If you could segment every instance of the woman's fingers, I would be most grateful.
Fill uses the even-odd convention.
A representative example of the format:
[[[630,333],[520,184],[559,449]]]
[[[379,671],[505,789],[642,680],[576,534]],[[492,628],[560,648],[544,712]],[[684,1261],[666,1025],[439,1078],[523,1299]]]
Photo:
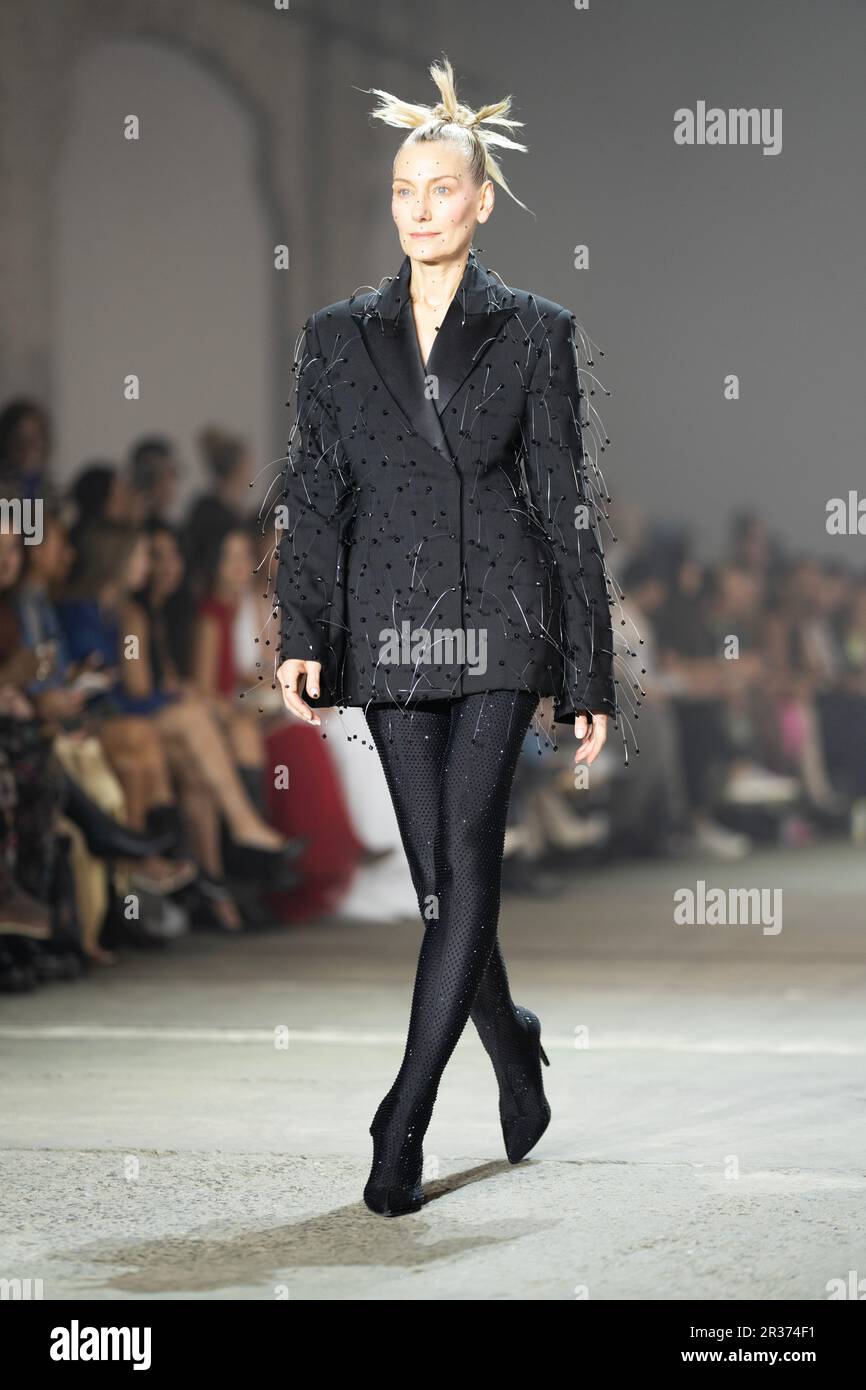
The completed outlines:
[[[584,762],[591,764],[598,755],[605,743],[607,732],[607,714],[595,714],[590,725],[586,714],[579,714],[575,720],[575,731],[576,737],[583,740],[575,755],[575,763]]]
[[[319,677],[321,668],[321,664],[317,662],[306,662],[307,678],[306,684],[309,692],[312,696],[316,697],[320,694],[319,685]]]
[[[317,696],[319,692],[319,675],[322,663],[297,660],[290,660],[282,664],[277,674],[281,685],[285,707],[297,717],[320,726],[321,721],[317,714],[303,700],[300,693],[304,680],[311,694]]]

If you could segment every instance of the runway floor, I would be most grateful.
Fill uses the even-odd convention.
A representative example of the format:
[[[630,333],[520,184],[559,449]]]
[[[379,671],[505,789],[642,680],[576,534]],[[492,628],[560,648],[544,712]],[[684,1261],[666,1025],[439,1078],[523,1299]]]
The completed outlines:
[[[828,1299],[835,1280],[866,1279],[866,869],[862,849],[847,844],[755,856],[730,866],[683,860],[584,870],[557,900],[505,897],[500,930],[515,998],[538,1012],[550,1065],[543,1074],[554,1118],[531,1157],[513,1168],[504,1156],[493,1071],[470,1022],[445,1073],[425,1146],[427,1204],[419,1213],[389,1221],[369,1212],[360,1200],[373,1152],[367,1127],[400,1062],[421,924],[325,923],[234,938],[194,934],[163,952],[137,953],[75,985],[53,985],[0,1003],[2,1069],[0,1219],[3,1276],[43,1279],[44,1298],[385,1300],[446,1299]],[[710,885],[782,889],[782,930],[773,935],[759,925],[675,925],[673,892],[700,879]]]

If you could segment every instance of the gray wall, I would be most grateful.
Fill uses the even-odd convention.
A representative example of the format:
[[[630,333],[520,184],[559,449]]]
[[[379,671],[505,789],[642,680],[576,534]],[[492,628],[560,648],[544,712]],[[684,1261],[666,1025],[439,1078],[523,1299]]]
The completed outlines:
[[[192,434],[209,418],[250,435],[263,465],[285,447],[291,346],[307,312],[396,270],[402,254],[388,212],[390,159],[400,135],[366,116],[373,99],[355,89],[377,85],[418,101],[437,99],[425,66],[445,51],[472,105],[512,94],[530,154],[503,153],[505,175],[534,218],[498,190],[496,213],[477,238],[480,256],[507,280],[570,306],[605,352],[599,375],[614,394],[602,409],[613,443],[605,467],[615,511],[632,501],[655,515],[692,522],[709,551],[717,547],[730,509],[752,503],[795,547],[857,557],[863,538],[826,535],[825,502],[862,482],[862,174],[864,7],[853,0],[732,0],[724,5],[676,1],[539,5],[293,0],[287,13],[240,0],[28,4],[6,0],[0,21],[1,394],[27,389],[43,396],[55,413],[61,476],[95,453],[118,453],[143,429],[168,429],[191,457]],[[770,157],[754,146],[678,147],[673,140],[675,108],[707,105],[782,108],[782,150]],[[122,401],[121,377],[141,368],[147,393],[141,402]],[[142,142],[122,145],[118,123],[129,110],[143,117]],[[741,400],[725,401],[722,382],[730,372],[740,376]],[[290,271],[273,269],[273,245],[290,248]],[[588,244],[590,269],[574,270],[572,247]]]

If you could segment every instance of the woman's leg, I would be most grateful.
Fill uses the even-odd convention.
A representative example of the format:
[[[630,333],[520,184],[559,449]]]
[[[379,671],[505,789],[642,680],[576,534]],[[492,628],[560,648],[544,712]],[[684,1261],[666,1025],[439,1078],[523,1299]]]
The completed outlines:
[[[436,897],[434,849],[440,818],[442,772],[449,737],[452,701],[422,703],[407,713],[387,706],[369,707],[378,711],[368,723],[378,748],[415,890],[423,926],[429,925],[428,907]],[[526,1033],[514,1010],[505,963],[497,933],[469,1015],[493,1064],[501,1061],[513,1043],[525,1051]],[[383,711],[388,710],[391,718],[383,718]],[[497,698],[509,692],[496,692]]]
[[[227,720],[227,735],[236,763],[243,767],[252,767],[264,768],[264,741],[261,719],[246,713],[232,712]]]
[[[134,830],[145,829],[147,810],[156,805],[173,804],[175,800],[159,729],[147,717],[117,715],[104,719],[97,727],[97,735],[110,764],[122,786],[126,799],[128,823]]]
[[[226,930],[242,931],[243,921],[238,907],[222,882],[224,875],[221,839],[221,822],[219,808],[210,787],[199,773],[195,760],[187,756],[177,756],[183,749],[182,743],[169,739],[167,744],[171,766],[177,783],[179,804],[192,855],[204,876],[219,883],[219,889],[211,891],[210,906]]]
[[[420,901],[425,930],[419,956],[406,1047],[397,1078],[379,1108],[372,1127],[389,1133],[382,1160],[383,1170],[403,1161],[409,1169],[418,1156],[443,1071],[471,1013],[489,1053],[515,1026],[514,1008],[496,935],[500,901],[502,852],[510,791],[517,760],[538,699],[529,692],[488,691],[450,701],[446,711],[413,710],[407,713],[389,706],[369,706],[366,717],[386,775]]]
[[[194,762],[198,771],[210,788],[238,843],[279,851],[285,843],[283,836],[266,822],[250,800],[223,736],[204,701],[194,695],[186,699],[166,705],[158,712],[157,719],[164,734],[180,743],[184,755]]]

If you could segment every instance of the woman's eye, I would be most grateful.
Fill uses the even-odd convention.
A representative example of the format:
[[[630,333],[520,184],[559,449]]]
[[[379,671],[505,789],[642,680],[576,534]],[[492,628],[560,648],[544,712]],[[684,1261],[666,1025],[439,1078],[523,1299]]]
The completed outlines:
[[[448,195],[451,191],[450,186],[444,185],[439,185],[434,190],[435,193]],[[412,190],[405,187],[396,190],[396,196],[399,198],[406,194],[410,194]]]

